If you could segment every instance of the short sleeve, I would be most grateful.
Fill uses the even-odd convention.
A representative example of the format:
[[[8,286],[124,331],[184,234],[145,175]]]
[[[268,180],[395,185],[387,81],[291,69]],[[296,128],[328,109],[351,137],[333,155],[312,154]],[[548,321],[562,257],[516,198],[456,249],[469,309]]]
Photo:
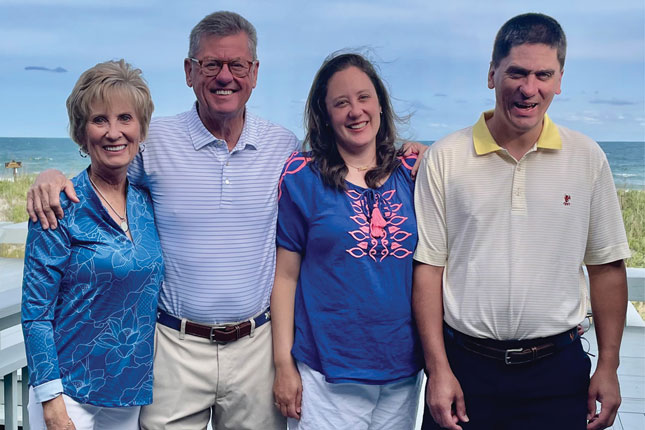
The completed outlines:
[[[445,216],[445,205],[443,179],[438,161],[439,157],[438,151],[431,147],[424,155],[416,179],[414,199],[418,230],[418,244],[415,252],[414,259],[422,263],[438,266],[445,266],[447,258],[447,230]]]
[[[300,181],[300,175],[296,175],[303,169],[307,169],[308,158],[298,152],[291,155],[287,161],[284,168],[279,182],[278,201],[278,215],[276,240],[277,246],[282,247],[290,251],[303,254],[306,246],[307,235],[306,206],[307,205],[305,196],[306,192]]]
[[[128,171],[127,175],[129,181],[133,184],[143,188],[148,189],[147,176],[145,172],[143,156],[142,152],[139,152],[135,157],[128,167]],[[141,144],[144,145],[144,143]]]
[[[620,206],[608,161],[603,156],[602,165],[594,182],[592,191],[589,228],[584,259],[585,264],[590,265],[604,264],[623,259],[629,258],[630,253],[623,222]]]
[[[412,171],[415,164],[418,158],[418,154],[413,153],[406,156],[402,156],[398,157],[401,163],[401,169],[404,173],[404,179],[408,182],[410,186],[412,191],[414,191],[415,185],[415,181],[412,177]]]

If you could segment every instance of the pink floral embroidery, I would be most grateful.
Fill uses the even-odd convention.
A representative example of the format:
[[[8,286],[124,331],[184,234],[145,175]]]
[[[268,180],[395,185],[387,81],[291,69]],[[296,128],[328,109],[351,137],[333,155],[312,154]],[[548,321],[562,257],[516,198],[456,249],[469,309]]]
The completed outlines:
[[[356,245],[346,251],[355,258],[361,258],[367,255],[375,261],[382,262],[388,255],[401,259],[410,255],[412,251],[405,248],[401,243],[412,235],[400,229],[400,225],[408,218],[397,214],[402,207],[402,203],[390,203],[396,191],[391,190],[381,194],[373,190],[367,190],[362,193],[355,190],[349,190],[345,193],[351,200],[351,206],[356,215],[349,217],[357,224],[358,229],[347,232],[357,241]]]
[[[294,174],[298,172],[304,168],[311,159],[311,157],[306,157],[303,155],[298,156],[299,152],[297,151],[290,155],[285,164],[284,171],[280,178],[278,186],[278,200],[280,200],[282,191],[282,183],[285,175],[290,174]]]

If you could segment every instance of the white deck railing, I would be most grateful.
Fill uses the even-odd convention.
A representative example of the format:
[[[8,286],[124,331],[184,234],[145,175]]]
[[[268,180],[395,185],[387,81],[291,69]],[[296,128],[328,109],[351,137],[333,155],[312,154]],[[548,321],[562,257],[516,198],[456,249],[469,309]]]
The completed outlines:
[[[0,416],[0,424],[4,424],[6,430],[17,430],[20,423],[24,430],[29,429],[27,408],[28,394],[27,382],[28,378],[24,345],[19,327],[20,323],[20,314],[22,273],[23,265],[21,260],[14,259],[0,258],[0,376],[4,381],[4,403],[4,419]],[[628,268],[627,273],[629,293],[629,301],[645,301],[645,268]],[[10,225],[0,225],[0,243],[24,243],[27,233],[27,223]],[[628,305],[626,326],[645,326],[645,323],[631,303]],[[9,341],[6,347],[1,344],[6,337]],[[19,384],[19,369],[24,383]],[[22,420],[19,419],[19,406],[22,412]],[[18,395],[18,385],[21,386],[21,396]]]
[[[3,380],[4,389],[3,393],[4,417],[0,416],[0,423],[4,424],[6,430],[17,430],[20,423],[24,430],[29,430],[27,407],[28,397],[28,387],[26,382],[28,378],[27,364],[25,354],[24,343],[20,337],[18,342],[12,342],[6,347],[2,344],[6,336],[2,336],[7,332],[16,338],[16,328],[20,323],[20,311],[21,295],[20,286],[0,292],[0,376]],[[21,369],[21,396],[19,397],[18,391],[19,369]],[[4,271],[0,276],[0,285],[5,283]],[[23,412],[19,415],[19,406]],[[0,267],[5,266],[0,263]]]

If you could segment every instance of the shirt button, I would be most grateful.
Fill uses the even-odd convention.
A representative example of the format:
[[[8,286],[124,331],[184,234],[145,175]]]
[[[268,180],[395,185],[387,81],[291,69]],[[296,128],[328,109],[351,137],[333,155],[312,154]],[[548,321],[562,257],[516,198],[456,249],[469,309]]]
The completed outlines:
[[[229,179],[225,179],[225,184],[227,185],[231,184],[230,183]]]

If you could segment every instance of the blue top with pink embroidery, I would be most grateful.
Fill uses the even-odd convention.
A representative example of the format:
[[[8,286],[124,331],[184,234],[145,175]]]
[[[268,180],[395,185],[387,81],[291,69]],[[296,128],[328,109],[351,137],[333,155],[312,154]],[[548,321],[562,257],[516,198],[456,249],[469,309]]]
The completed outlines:
[[[413,199],[414,184],[410,174],[415,157],[401,158],[401,164],[380,187],[374,189],[357,186],[348,182],[345,192],[326,186],[309,153],[294,153],[287,161],[280,180],[277,245],[302,255],[301,268],[295,296],[295,334],[292,356],[324,375],[327,381],[334,383],[348,382],[368,384],[386,384],[415,374],[422,368],[422,356],[411,308],[412,278],[412,258],[417,239]]]

